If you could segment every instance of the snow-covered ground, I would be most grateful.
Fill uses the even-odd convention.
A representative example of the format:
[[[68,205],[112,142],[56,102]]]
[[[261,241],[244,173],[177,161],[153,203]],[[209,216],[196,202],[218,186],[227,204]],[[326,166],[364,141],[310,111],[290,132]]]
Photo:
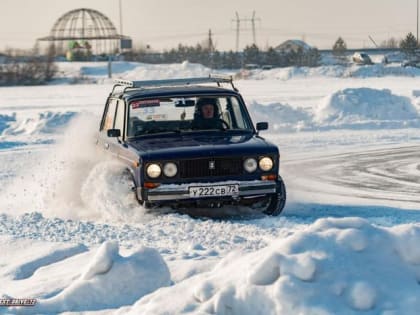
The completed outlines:
[[[74,314],[356,314],[409,315],[420,314],[420,161],[420,70],[392,65],[273,69],[268,71],[253,71],[234,82],[243,95],[255,122],[268,121],[271,128],[262,135],[278,145],[281,151],[281,172],[288,188],[288,204],[280,217],[257,216],[214,218],[194,218],[176,213],[150,213],[136,203],[118,164],[98,158],[94,145],[94,137],[105,100],[112,86],[112,80],[107,78],[107,63],[60,63],[60,79],[49,86],[0,88],[0,308],[0,314]],[[208,75],[211,70],[196,64],[152,65],[118,62],[112,64],[113,76],[128,79],[154,79]],[[1,304],[12,298],[35,298],[36,306],[6,307]],[[217,73],[236,75],[228,70]]]

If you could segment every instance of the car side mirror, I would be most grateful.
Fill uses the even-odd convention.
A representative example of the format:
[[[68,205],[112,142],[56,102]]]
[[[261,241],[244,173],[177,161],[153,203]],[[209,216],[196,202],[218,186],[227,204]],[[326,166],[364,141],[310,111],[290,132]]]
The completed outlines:
[[[108,129],[107,132],[107,136],[110,137],[119,137],[121,136],[121,132],[120,129]]]
[[[267,130],[269,126],[268,123],[269,122],[258,122],[256,125],[256,127],[257,131],[266,130]]]

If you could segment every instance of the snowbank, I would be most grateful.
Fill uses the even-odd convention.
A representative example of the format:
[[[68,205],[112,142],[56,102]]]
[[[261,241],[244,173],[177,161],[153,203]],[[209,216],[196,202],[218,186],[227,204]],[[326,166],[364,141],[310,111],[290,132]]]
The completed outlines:
[[[57,112],[49,111],[40,112],[36,113],[32,112],[20,112],[15,112],[8,114],[4,114],[0,115],[0,136],[32,135],[43,133],[55,133],[61,131],[78,113],[74,111]]]
[[[200,64],[194,64],[186,61],[179,64],[165,64],[155,65],[145,64],[141,64],[131,71],[117,72],[116,76],[124,78],[130,80],[145,80],[162,79],[166,79],[184,77],[199,77],[208,76],[212,71],[212,70]]]
[[[57,63],[60,70],[59,80],[54,83],[65,82],[71,82],[75,80],[102,83],[112,83],[114,78],[123,78],[129,80],[143,80],[164,79],[186,77],[200,77],[207,76],[212,73],[225,74],[234,74],[234,72],[226,70],[213,70],[200,64],[196,64],[185,61],[183,63],[165,64],[149,64],[134,62],[115,61],[111,63],[110,69],[112,78],[108,78],[109,68],[108,62],[71,63],[67,62],[63,62]]]
[[[367,128],[387,125],[391,127],[395,126],[400,127],[419,126],[419,114],[409,98],[392,94],[391,91],[386,89],[380,90],[368,88],[350,88],[338,91],[324,98],[315,113],[315,122],[322,127],[337,127],[352,128],[363,127]]]
[[[297,131],[305,129],[309,129],[312,125],[312,114],[307,110],[300,108],[294,108],[286,104],[275,103],[266,105],[262,105],[254,101],[248,104],[248,108],[254,122],[264,121],[269,122],[270,127],[277,131],[284,131],[288,132],[293,131]]]
[[[419,112],[413,104],[410,98],[393,94],[390,90],[386,89],[381,90],[368,88],[349,88],[337,91],[323,98],[315,109],[298,108],[294,108],[286,104],[274,103],[266,105],[258,104],[255,100],[250,104],[249,109],[254,121],[268,121],[275,131],[291,132],[305,130],[354,129],[404,128],[415,127],[420,127],[420,119]]]
[[[296,67],[274,68],[270,70],[254,70],[247,72],[246,79],[250,79],[265,80],[269,79],[288,80],[295,78],[318,77],[350,78],[365,78],[374,77],[397,76],[406,76],[411,77],[420,75],[420,69],[412,67],[403,67],[398,64],[383,65],[385,64],[363,65],[353,65],[331,65],[315,67]]]
[[[319,77],[346,78],[363,78],[393,76],[402,76],[415,77],[420,76],[420,69],[412,67],[403,67],[398,63],[385,64],[379,63],[372,65],[357,65],[353,64],[345,65],[325,65],[317,67],[293,67],[275,68],[268,70],[257,69],[244,71],[240,70],[227,70],[229,69],[217,70],[208,68],[200,64],[196,64],[185,61],[183,63],[165,64],[149,64],[134,62],[116,61],[111,63],[111,70],[112,78],[122,78],[130,80],[143,80],[164,79],[186,77],[196,77],[207,76],[211,74],[231,75],[238,78],[261,80],[271,79],[282,80],[288,80],[296,78]],[[89,82],[104,83],[110,83],[113,79],[108,78],[108,62],[58,62],[59,72],[59,80],[54,83],[70,83],[79,80]]]
[[[52,242],[48,244],[39,241],[29,240],[23,240],[9,239],[3,236],[0,239],[3,251],[0,260],[0,265],[3,266],[7,263],[7,267],[1,269],[0,276],[4,279],[16,281],[14,280],[24,280],[33,277],[35,273],[41,266],[45,266],[53,264],[72,256],[88,251],[87,247],[81,244],[63,243],[56,243]],[[0,289],[0,296],[7,293],[7,287],[3,286]],[[5,218],[1,217],[2,222],[4,222]]]
[[[374,225],[364,218],[322,218],[281,238],[273,238],[267,247],[250,251],[240,247],[222,257],[213,257],[219,261],[210,268],[194,273],[189,264],[194,261],[197,265],[201,257],[189,257],[179,261],[171,271],[156,249],[136,246],[125,255],[120,254],[119,244],[112,241],[105,242],[98,248],[87,250],[85,246],[57,243],[45,244],[39,241],[14,240],[0,236],[0,243],[6,256],[0,258],[0,265],[7,263],[9,268],[0,268],[0,278],[4,284],[0,290],[0,295],[9,298],[27,296],[37,298],[37,306],[22,308],[3,308],[7,313],[18,314],[76,312],[118,314],[231,314],[235,315],[272,314],[393,314],[416,315],[420,309],[420,250],[418,246],[420,239],[420,225],[408,224],[385,228]],[[183,269],[192,273],[174,283],[174,275]],[[198,251],[203,249],[197,244],[193,246]]]
[[[58,313],[71,310],[76,311],[99,310],[106,308],[115,308],[124,305],[130,305],[143,296],[161,287],[170,285],[170,276],[168,268],[160,255],[156,250],[142,247],[129,256],[125,257],[119,254],[119,245],[114,242],[104,242],[85,267],[79,266],[81,273],[76,279],[52,297],[39,299],[34,307],[26,308],[9,308],[12,313],[30,314],[37,313]]]
[[[273,242],[269,247],[246,255],[240,252],[233,253],[224,258],[212,271],[191,278],[171,287],[164,288],[138,301],[134,306],[122,308],[117,314],[239,314],[243,315],[266,314],[357,314],[361,312],[368,314],[418,314],[420,303],[418,299],[420,292],[420,251],[416,243],[420,240],[420,227],[410,225],[387,229],[376,227],[359,218],[331,219],[333,218],[319,219],[307,229],[284,239]]]

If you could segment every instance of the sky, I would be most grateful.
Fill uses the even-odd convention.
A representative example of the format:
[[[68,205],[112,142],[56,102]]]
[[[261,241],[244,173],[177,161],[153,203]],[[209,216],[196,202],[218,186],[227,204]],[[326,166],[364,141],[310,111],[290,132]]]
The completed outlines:
[[[417,18],[416,11],[417,2],[413,0],[354,0],[350,1],[334,0],[296,0],[292,1],[276,0],[214,0],[210,1],[194,0],[74,0],[70,1],[54,0],[0,0],[0,51],[9,48],[21,48],[25,49],[33,47],[37,38],[47,36],[56,21],[68,11],[81,8],[97,9],[111,20],[120,33],[120,1],[121,9],[123,34],[132,37],[135,48],[149,45],[152,50],[167,50],[181,44],[194,45],[207,39],[210,28],[217,50],[236,50],[236,12],[241,20],[239,39],[239,49],[253,43],[252,25],[250,21],[255,11],[256,44],[263,49],[269,46],[274,47],[288,39],[300,39],[320,49],[330,49],[339,36],[343,37],[349,48],[368,48],[374,46],[369,36],[378,44],[391,37],[404,38],[408,32],[416,33]]]

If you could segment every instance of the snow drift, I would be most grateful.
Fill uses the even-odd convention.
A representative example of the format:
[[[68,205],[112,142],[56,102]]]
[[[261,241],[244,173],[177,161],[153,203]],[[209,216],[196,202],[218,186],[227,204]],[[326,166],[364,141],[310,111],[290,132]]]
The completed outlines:
[[[267,79],[288,80],[297,78],[316,77],[350,78],[384,77],[387,76],[404,76],[412,77],[420,75],[420,69],[412,67],[402,67],[398,64],[391,64],[389,65],[379,64],[367,65],[362,66],[356,65],[328,65],[316,67],[294,67],[276,68],[269,70],[252,70],[247,73],[246,79],[250,79],[263,80]]]
[[[132,80],[142,80],[165,79],[180,77],[196,77],[207,76],[211,74],[231,75],[237,78],[256,80],[264,80],[268,79],[285,80],[312,77],[349,78],[361,78],[393,76],[406,77],[414,77],[420,75],[420,69],[412,67],[401,67],[400,63],[387,64],[379,64],[361,66],[357,65],[324,65],[317,67],[293,67],[275,68],[268,70],[264,70],[258,69],[249,71],[224,69],[220,70],[211,69],[202,65],[188,62],[169,64],[150,64],[131,62],[116,61],[111,63],[111,71],[113,77],[122,78]],[[89,81],[100,82],[113,82],[108,77],[108,62],[93,62],[89,64],[83,63],[73,63],[59,62],[58,65],[61,70],[61,82],[66,79],[73,78],[83,78]]]
[[[142,80],[165,79],[184,77],[200,77],[207,76],[211,73],[234,73],[233,71],[221,70],[215,71],[200,64],[196,64],[185,61],[183,63],[165,64],[150,64],[131,62],[116,61],[111,63],[111,71],[113,78],[123,78],[129,80]],[[108,78],[108,62],[97,62],[88,64],[84,63],[76,63],[70,66],[69,63],[57,63],[62,71],[61,78],[58,82],[71,78],[85,80],[89,81],[111,83],[113,79]]]
[[[265,248],[249,251],[239,248],[223,257],[212,268],[189,276],[174,284],[170,270],[156,249],[141,247],[132,248],[127,255],[121,255],[117,242],[106,241],[97,249],[87,251],[84,246],[56,245],[45,246],[24,240],[10,240],[0,237],[0,243],[3,249],[19,248],[28,250],[28,245],[42,250],[38,252],[25,252],[25,258],[13,251],[6,251],[7,257],[0,261],[13,259],[17,271],[20,262],[31,267],[24,279],[18,280],[12,277],[15,273],[0,274],[6,286],[0,289],[0,294],[7,297],[30,296],[39,298],[36,308],[10,308],[6,310],[13,314],[46,313],[58,313],[68,311],[85,312],[103,310],[110,314],[239,314],[244,315],[269,314],[393,314],[416,315],[420,309],[420,251],[418,244],[420,237],[420,226],[411,224],[385,228],[371,224],[364,218],[322,218],[286,236],[272,240]],[[180,263],[189,265],[188,260],[183,259]],[[195,263],[201,260],[196,256]],[[33,260],[29,256],[37,256]]]
[[[133,303],[141,297],[162,287],[170,285],[170,276],[168,268],[160,255],[156,250],[142,247],[129,256],[124,257],[119,254],[119,245],[114,242],[105,242],[100,247],[77,278],[52,297],[39,299],[34,307],[28,308],[9,308],[14,313],[20,314],[47,313],[57,313],[70,310],[76,311],[99,310],[105,308],[115,308]]]
[[[312,125],[312,114],[307,110],[300,108],[294,108],[289,105],[285,104],[276,103],[265,105],[258,104],[255,100],[252,103],[248,104],[248,108],[252,117],[254,122],[264,121],[269,122],[269,126],[275,130],[288,132],[293,131],[298,131],[304,129],[309,129]]]
[[[4,114],[0,115],[0,136],[34,135],[42,133],[47,133],[51,134],[53,133],[62,132],[64,127],[78,114],[74,111],[67,111],[63,112],[59,111],[46,111],[35,113],[32,112],[26,113],[19,112],[19,113],[14,112],[10,114]]]
[[[381,90],[369,88],[349,88],[337,91],[324,97],[314,109],[295,108],[287,104],[274,103],[266,105],[258,104],[255,100],[249,105],[250,112],[255,121],[268,121],[275,130],[290,132],[306,130],[351,129],[405,128],[420,126],[420,117],[416,108],[408,97],[393,94],[390,90],[386,89]]]
[[[315,113],[315,120],[320,126],[341,128],[346,127],[363,127],[367,128],[388,125],[386,126],[406,127],[413,125],[419,126],[419,115],[416,109],[412,104],[410,98],[393,94],[390,90],[386,89],[380,90],[368,88],[349,88],[338,91],[324,98]]]
[[[211,272],[201,274],[168,288],[164,288],[138,301],[134,306],[121,309],[117,314],[239,314],[243,315],[266,314],[357,314],[361,312],[368,314],[417,314],[420,309],[420,302],[417,297],[420,293],[420,251],[416,243],[420,237],[420,227],[402,226],[387,229],[375,227],[363,219],[357,218],[334,219],[329,218],[318,220],[307,229],[281,240],[275,241],[266,248],[256,252],[244,255],[241,251],[226,256]],[[170,300],[174,301],[169,304],[164,302]]]

